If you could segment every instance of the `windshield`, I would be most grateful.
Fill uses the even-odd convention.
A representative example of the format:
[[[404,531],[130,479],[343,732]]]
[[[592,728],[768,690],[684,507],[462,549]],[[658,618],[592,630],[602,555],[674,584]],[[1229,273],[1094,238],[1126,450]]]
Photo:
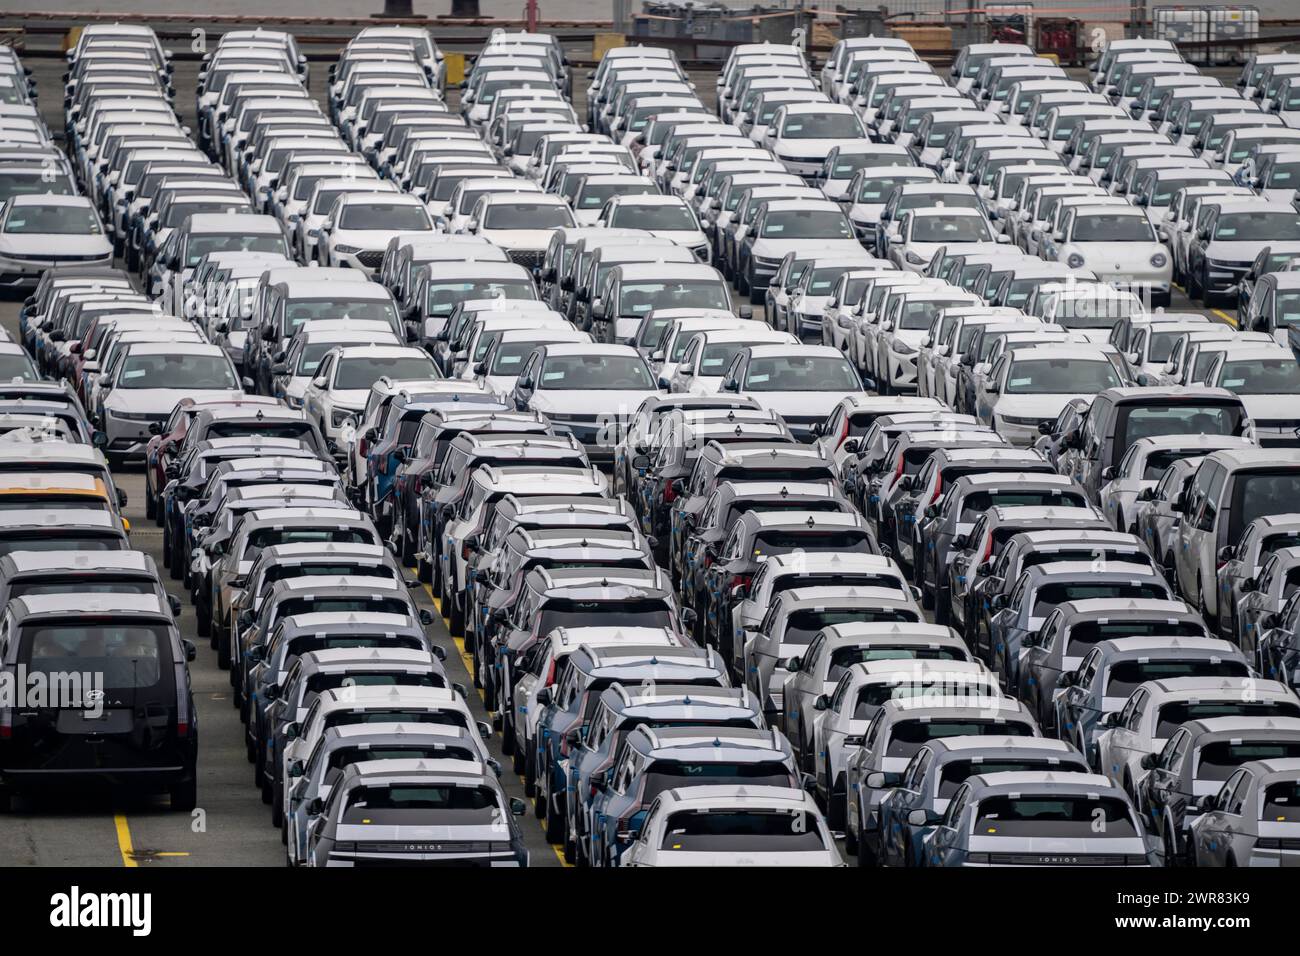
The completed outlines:
[[[715,762],[689,763],[672,760],[655,760],[645,775],[641,797],[642,803],[647,805],[665,790],[714,784],[730,786],[774,786],[788,788],[792,786],[792,775],[779,760],[750,763]]]
[[[228,359],[223,355],[182,354],[131,354],[125,360],[116,384],[119,389],[241,389],[240,383]]]
[[[802,810],[787,811],[774,809],[726,810],[709,809],[676,812],[667,821],[660,849],[685,852],[728,853],[812,852],[824,850],[826,845],[821,828],[815,817]]]
[[[536,290],[531,280],[521,279],[501,279],[467,280],[434,284],[428,286],[426,298],[429,316],[449,316],[459,302],[481,299],[537,300]]]
[[[434,227],[424,206],[408,203],[368,201],[364,204],[349,204],[342,212],[338,225],[340,229],[358,230],[428,231]]]
[[[983,219],[968,215],[956,217],[927,216],[913,217],[910,238],[912,242],[939,243],[987,242],[993,240]]]
[[[63,206],[20,205],[12,208],[5,221],[4,232],[10,234],[97,235],[101,232],[97,217],[90,207],[77,205]]]
[[[789,355],[754,358],[749,364],[742,390],[760,392],[783,391],[825,391],[832,392],[861,391],[861,383],[852,365],[842,357],[823,357]]]
[[[173,228],[181,225],[189,216],[199,214],[228,212],[251,213],[255,210],[244,198],[234,198],[232,199],[214,199],[207,201],[197,201],[174,204],[170,206],[160,225],[166,228]]]
[[[432,379],[439,377],[436,369],[429,357],[422,355],[406,355],[389,357],[373,356],[346,358],[340,361],[333,388],[344,390],[368,389],[379,378],[385,376],[395,380]]]
[[[281,255],[288,258],[288,251],[284,238],[281,234],[221,234],[203,233],[189,237],[185,260],[185,268],[193,268],[206,255],[213,252],[261,252]]]
[[[604,627],[625,627],[674,628],[674,612],[661,601],[644,600],[640,601],[632,600],[619,602],[601,601],[555,600],[547,603],[538,616],[538,622],[534,629],[534,633],[547,634],[559,627],[580,627],[597,625]]]
[[[1257,359],[1246,361],[1226,361],[1220,369],[1218,385],[1243,395],[1300,394],[1300,364],[1288,353],[1285,359]]]
[[[25,354],[2,354],[0,358],[0,381],[11,381],[15,379],[20,379],[26,381],[36,381],[38,376],[30,359]]]
[[[699,227],[693,213],[686,206],[669,204],[657,205],[620,205],[614,211],[608,223],[613,227],[629,227],[653,231],[696,231]]]
[[[1092,214],[1076,217],[1071,238],[1075,242],[1155,242],[1154,236],[1151,226],[1144,215],[1111,214]]]
[[[1214,240],[1239,241],[1287,241],[1300,239],[1300,214],[1262,211],[1221,214],[1215,226]]]
[[[1007,394],[1095,394],[1107,388],[1116,387],[1122,384],[1114,367],[1109,361],[1059,358],[1023,360],[1013,362],[1008,373],[1005,390]]]
[[[928,181],[929,177],[910,175],[897,175],[863,179],[856,197],[856,202],[872,204],[884,204],[895,187],[911,183]]]
[[[572,216],[567,206],[553,203],[531,203],[513,202],[509,204],[496,204],[489,207],[482,225],[482,229],[525,230],[534,230],[560,228],[575,225]]]
[[[291,337],[293,332],[310,321],[321,319],[344,319],[362,321],[380,321],[396,328],[397,322],[397,312],[392,302],[386,299],[364,300],[351,300],[341,298],[294,300],[286,306],[287,333]]]
[[[1110,329],[1118,319],[1141,313],[1145,310],[1138,299],[1130,294],[1112,295],[1101,292],[1096,294],[1066,295],[1056,298],[1055,323],[1070,329]]]
[[[806,209],[774,211],[766,215],[761,236],[768,238],[795,239],[852,239],[854,234],[844,215],[837,210]]]
[[[653,390],[654,384],[644,361],[638,356],[602,354],[579,354],[563,356],[549,356],[543,367],[539,387],[544,390],[579,390],[584,389],[607,390]]]
[[[617,315],[622,316],[640,316],[653,310],[680,308],[712,309],[730,311],[731,305],[726,288],[721,280],[692,280],[686,281],[652,282],[629,282],[621,286]]]
[[[627,195],[653,195],[658,193],[657,189],[650,183],[636,184],[621,183],[617,184],[597,184],[583,187],[575,208],[586,210],[600,210],[611,197]]]
[[[796,115],[787,117],[781,129],[780,138],[799,139],[851,139],[864,138],[865,134],[860,122],[855,115],[848,113],[801,113]]]

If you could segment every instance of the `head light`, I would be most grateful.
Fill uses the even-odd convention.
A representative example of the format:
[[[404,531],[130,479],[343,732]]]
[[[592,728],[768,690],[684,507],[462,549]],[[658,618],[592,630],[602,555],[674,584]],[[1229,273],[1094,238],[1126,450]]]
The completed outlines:
[[[1066,261],[1067,267],[1074,269],[1082,268],[1084,264],[1084,258],[1081,254],[1076,252],[1069,255]]]
[[[1167,256],[1162,252],[1157,252],[1151,257],[1150,262],[1151,266],[1155,268],[1163,268],[1168,262]]]

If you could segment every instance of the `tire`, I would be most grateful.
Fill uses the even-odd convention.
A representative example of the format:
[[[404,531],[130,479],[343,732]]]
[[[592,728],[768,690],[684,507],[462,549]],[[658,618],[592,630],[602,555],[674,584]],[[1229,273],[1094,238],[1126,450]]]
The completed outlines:
[[[157,521],[158,513],[157,503],[153,495],[146,486],[145,497],[145,513],[146,519]]]
[[[287,842],[287,834],[283,810],[283,796],[282,787],[279,783],[272,785],[271,816],[271,825],[281,831],[283,839]]]
[[[847,824],[847,798],[846,800],[846,806],[844,838],[844,849],[847,854],[855,856],[859,854],[860,850],[859,842],[856,836]]]
[[[169,573],[172,580],[182,580],[185,573],[183,546],[183,542],[176,540],[181,536],[173,535],[171,540],[170,557],[168,564]]]
[[[197,776],[193,772],[190,776],[169,788],[170,809],[176,812],[192,812],[197,804]]]
[[[206,608],[201,605],[196,608],[196,631],[198,636],[203,637],[209,637],[216,634],[211,625],[211,618]]]
[[[553,844],[564,842],[566,855],[569,844],[566,838],[564,818],[554,810],[554,800],[548,796],[545,801],[543,816],[546,840]]]
[[[1162,843],[1164,850],[1164,863],[1166,867],[1177,867],[1181,865],[1182,861],[1178,854],[1176,839],[1167,821],[1162,826]]]

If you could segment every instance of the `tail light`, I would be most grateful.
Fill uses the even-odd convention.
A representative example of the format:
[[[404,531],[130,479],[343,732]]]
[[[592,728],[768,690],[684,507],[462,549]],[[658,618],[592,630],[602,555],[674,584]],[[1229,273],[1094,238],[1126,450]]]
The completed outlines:
[[[13,735],[13,708],[5,707],[0,709],[0,739],[11,739]]]
[[[731,588],[741,587],[748,588],[752,580],[752,574],[737,574],[731,580]]]
[[[553,658],[548,668],[546,676],[542,683],[542,687],[547,687],[552,685],[555,679],[556,673],[556,660]]]
[[[177,727],[177,733],[178,737],[187,737],[188,735],[189,726],[188,721],[178,720]],[[0,736],[3,736],[2,728],[0,728]]]
[[[369,447],[369,442],[363,437],[357,441],[357,449],[359,457],[364,458],[368,455]]]
[[[986,544],[983,556],[978,563],[982,563],[990,559],[993,548],[993,538],[992,534],[988,534],[986,538]]]
[[[835,446],[837,449],[849,435],[850,429],[850,417],[846,414],[844,418],[844,422],[839,436]]]
[[[902,477],[904,472],[904,457],[900,452],[898,462],[894,477],[896,481]]]
[[[663,495],[665,503],[671,503],[675,501],[676,495],[675,491],[673,489],[673,479],[669,478],[664,481]]]

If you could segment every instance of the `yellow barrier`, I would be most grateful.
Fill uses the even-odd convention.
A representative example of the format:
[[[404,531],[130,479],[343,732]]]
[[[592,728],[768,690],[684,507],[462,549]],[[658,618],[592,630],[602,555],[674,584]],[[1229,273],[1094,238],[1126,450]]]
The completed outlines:
[[[595,62],[599,63],[607,51],[611,49],[624,47],[627,43],[624,34],[614,33],[597,33],[593,40],[593,52],[592,57]]]
[[[461,53],[446,53],[444,59],[446,78],[446,82],[450,87],[460,83],[465,79],[465,55]]]

